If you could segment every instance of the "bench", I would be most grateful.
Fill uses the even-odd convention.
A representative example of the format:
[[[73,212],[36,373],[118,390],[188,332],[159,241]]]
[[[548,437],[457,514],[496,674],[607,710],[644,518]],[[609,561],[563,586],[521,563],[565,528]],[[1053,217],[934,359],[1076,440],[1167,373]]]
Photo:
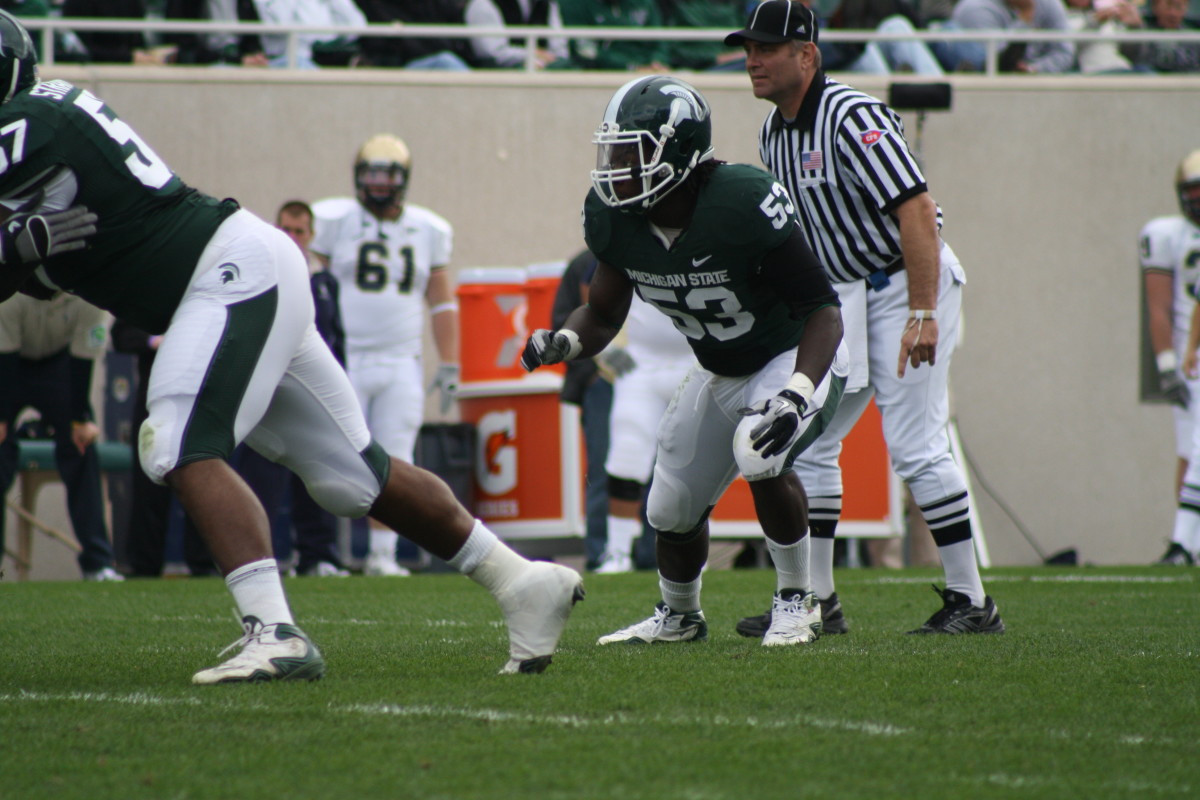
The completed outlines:
[[[17,516],[15,551],[5,549],[5,553],[14,561],[17,581],[27,580],[32,561],[33,533],[35,529],[58,541],[77,554],[81,549],[73,535],[69,535],[37,518],[35,514],[37,497],[44,486],[61,480],[56,468],[54,452],[55,444],[52,440],[20,440],[18,465],[20,494],[20,501],[7,500],[7,505]],[[129,471],[133,466],[132,452],[128,444],[119,442],[98,442],[97,446],[101,473]]]

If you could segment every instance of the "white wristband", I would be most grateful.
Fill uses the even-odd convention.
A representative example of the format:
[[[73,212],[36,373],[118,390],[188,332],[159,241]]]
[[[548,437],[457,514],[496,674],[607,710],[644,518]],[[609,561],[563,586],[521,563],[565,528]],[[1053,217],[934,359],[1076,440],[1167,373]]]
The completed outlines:
[[[936,310],[909,309],[909,318],[917,320],[936,320],[937,314]]]
[[[811,404],[812,397],[815,392],[815,387],[811,379],[806,375],[802,373],[794,373],[784,388],[792,391],[802,397],[806,405]]]
[[[430,312],[431,316],[435,316],[448,311],[458,311],[459,307],[457,301],[447,301],[431,307]]]
[[[577,357],[582,349],[578,334],[574,331],[569,329],[561,329],[555,334],[562,334],[568,341],[568,350],[564,355],[563,360],[571,360]]]
[[[1156,359],[1157,367],[1159,372],[1172,372],[1176,370],[1178,366],[1178,362],[1176,354],[1173,350],[1165,350],[1156,354]]]

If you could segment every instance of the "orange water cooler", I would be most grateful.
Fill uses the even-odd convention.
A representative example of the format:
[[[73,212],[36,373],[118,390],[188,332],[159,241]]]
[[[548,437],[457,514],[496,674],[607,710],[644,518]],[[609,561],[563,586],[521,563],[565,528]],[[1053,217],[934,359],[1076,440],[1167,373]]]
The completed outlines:
[[[457,395],[462,420],[475,425],[477,446],[474,475],[475,513],[498,535],[507,540],[566,538],[582,538],[584,530],[582,495],[581,439],[578,407],[559,402],[563,371],[541,368],[529,375],[519,365],[520,354],[531,330],[549,326],[550,307],[564,266],[558,265],[533,265],[530,269],[507,267],[460,269],[457,292],[460,306],[462,381]]]

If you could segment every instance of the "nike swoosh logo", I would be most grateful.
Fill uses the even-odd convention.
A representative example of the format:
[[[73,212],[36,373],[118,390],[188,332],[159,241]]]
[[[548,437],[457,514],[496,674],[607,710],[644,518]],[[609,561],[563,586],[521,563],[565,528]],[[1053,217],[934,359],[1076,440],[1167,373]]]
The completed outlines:
[[[699,267],[712,258],[711,254],[701,259],[693,258],[691,262],[693,267]]]

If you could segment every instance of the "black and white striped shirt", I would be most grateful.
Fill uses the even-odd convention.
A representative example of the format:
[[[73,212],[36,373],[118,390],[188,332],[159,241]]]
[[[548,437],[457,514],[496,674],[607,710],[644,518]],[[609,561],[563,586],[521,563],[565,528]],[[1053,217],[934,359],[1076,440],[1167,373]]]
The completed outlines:
[[[898,263],[902,255],[898,223],[890,213],[905,200],[927,190],[925,179],[905,140],[901,118],[878,99],[817,73],[794,121],[786,122],[776,107],[765,120],[759,139],[761,160],[789,192],[796,203],[810,247],[826,267],[833,282],[853,281]],[[939,231],[943,220],[940,206],[936,214]]]

